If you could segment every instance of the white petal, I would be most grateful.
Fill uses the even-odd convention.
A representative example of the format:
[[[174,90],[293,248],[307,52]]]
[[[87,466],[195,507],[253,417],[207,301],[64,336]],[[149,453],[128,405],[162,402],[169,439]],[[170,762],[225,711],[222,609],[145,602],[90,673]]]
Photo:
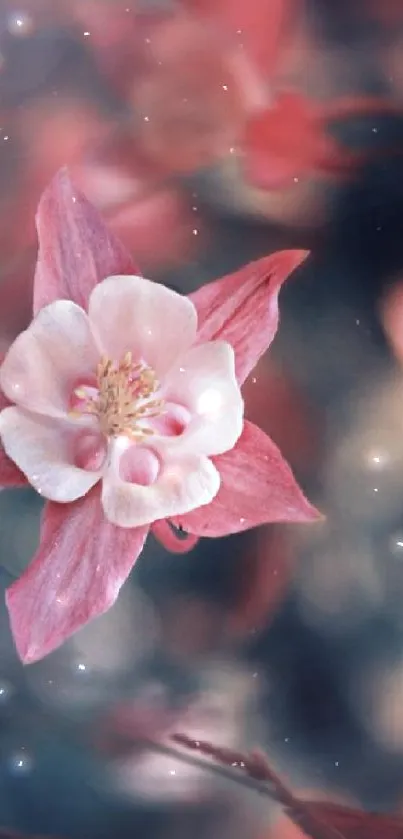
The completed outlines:
[[[189,299],[157,283],[135,276],[119,276],[108,278],[94,288],[90,298],[89,315],[92,326],[104,354],[117,362],[130,350],[135,361],[143,360],[147,365],[153,368],[160,379],[165,373],[194,341],[197,328],[197,316],[195,307]]]
[[[71,301],[59,300],[43,308],[32,322],[27,330],[19,335],[7,353],[0,371],[0,386],[10,400],[29,410],[52,416],[59,416],[65,414],[68,408],[72,388],[85,380],[94,376],[99,358],[99,353],[92,335],[88,316],[81,308]]]
[[[183,514],[211,502],[217,493],[220,485],[219,474],[212,462],[205,457],[187,454],[163,462],[158,476],[153,484],[146,486],[126,482],[118,478],[115,469],[109,471],[103,481],[102,496],[102,504],[106,517],[113,523],[122,527],[137,527],[164,518]]]
[[[191,415],[191,420],[182,434],[176,437],[172,436],[161,441],[161,437],[156,438],[156,447],[169,446],[172,451],[175,449],[209,455],[217,455],[232,449],[242,432],[243,422],[243,401],[240,389],[235,376],[235,365],[233,348],[227,343],[216,341],[191,348],[165,379],[162,394],[168,401],[184,406]]]
[[[12,459],[26,476],[31,485],[45,498],[62,503],[71,502],[85,495],[99,480],[102,472],[88,471],[74,465],[74,453],[77,430],[74,425],[58,420],[47,419],[38,415],[32,415],[18,408],[11,407],[3,410],[0,414],[0,437],[7,455]]]

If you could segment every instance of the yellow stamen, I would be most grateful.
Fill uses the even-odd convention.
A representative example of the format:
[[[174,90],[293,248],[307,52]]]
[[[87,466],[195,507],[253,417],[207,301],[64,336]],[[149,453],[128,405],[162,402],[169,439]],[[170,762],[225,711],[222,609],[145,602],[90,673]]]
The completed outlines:
[[[154,433],[152,429],[138,425],[142,421],[162,414],[164,402],[162,399],[152,399],[159,386],[154,371],[140,363],[133,364],[131,352],[127,352],[121,361],[116,365],[106,357],[102,358],[97,367],[97,393],[93,396],[89,396],[84,387],[78,387],[74,392],[76,397],[83,403],[78,411],[71,411],[73,415],[85,413],[97,416],[101,430],[107,437],[123,435],[139,440]]]

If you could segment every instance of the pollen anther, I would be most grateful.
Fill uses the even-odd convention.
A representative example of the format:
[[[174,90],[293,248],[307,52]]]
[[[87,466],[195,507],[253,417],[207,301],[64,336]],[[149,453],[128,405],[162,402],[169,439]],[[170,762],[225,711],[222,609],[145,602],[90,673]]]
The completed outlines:
[[[137,441],[154,433],[152,428],[146,425],[142,427],[141,422],[158,416],[163,412],[164,400],[159,398],[152,398],[159,388],[159,383],[153,370],[141,362],[133,363],[131,352],[127,352],[121,361],[116,364],[109,358],[103,357],[98,364],[96,374],[96,384],[94,388],[83,386],[77,387],[73,394],[79,401],[79,410],[71,411],[72,415],[90,414],[97,417],[101,431],[106,437],[125,435]]]

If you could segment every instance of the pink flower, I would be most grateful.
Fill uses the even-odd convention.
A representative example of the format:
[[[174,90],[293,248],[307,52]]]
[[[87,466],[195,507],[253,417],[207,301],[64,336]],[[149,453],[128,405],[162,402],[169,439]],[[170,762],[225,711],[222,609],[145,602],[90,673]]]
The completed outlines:
[[[191,536],[191,545],[199,535],[223,535],[272,521],[311,521],[319,515],[303,496],[281,454],[265,434],[244,419],[240,386],[273,338],[278,322],[277,296],[282,282],[306,255],[302,252],[283,252],[261,260],[186,297],[140,277],[121,244],[112,236],[91,204],[75,190],[65,170],[57,176],[42,197],[37,216],[39,253],[34,283],[34,320],[10,347],[0,370],[0,382],[4,395],[0,417],[0,484],[7,486],[31,483],[46,499],[39,548],[27,571],[8,589],[6,597],[17,651],[25,664],[45,656],[88,621],[111,607],[142,548],[151,526],[170,549],[184,549],[166,519],[181,525]]]

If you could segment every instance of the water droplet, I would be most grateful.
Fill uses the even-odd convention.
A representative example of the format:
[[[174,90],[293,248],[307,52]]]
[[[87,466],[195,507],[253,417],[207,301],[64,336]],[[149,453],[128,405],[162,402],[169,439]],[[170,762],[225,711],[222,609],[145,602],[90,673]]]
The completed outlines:
[[[8,758],[7,762],[11,773],[16,776],[25,776],[31,772],[33,767],[33,758],[30,752],[25,747],[21,747],[11,753]]]
[[[7,29],[11,35],[19,37],[25,37],[31,33],[33,26],[33,20],[28,14],[22,11],[9,16],[7,20]]]
[[[365,460],[369,467],[373,470],[380,471],[383,467],[388,466],[390,462],[390,458],[389,453],[381,449],[371,449],[365,454]]]
[[[390,537],[389,542],[389,548],[391,552],[395,557],[399,559],[403,559],[403,532],[397,532]]]
[[[10,699],[15,691],[14,687],[11,683],[5,680],[0,680],[0,705],[5,705]]]

